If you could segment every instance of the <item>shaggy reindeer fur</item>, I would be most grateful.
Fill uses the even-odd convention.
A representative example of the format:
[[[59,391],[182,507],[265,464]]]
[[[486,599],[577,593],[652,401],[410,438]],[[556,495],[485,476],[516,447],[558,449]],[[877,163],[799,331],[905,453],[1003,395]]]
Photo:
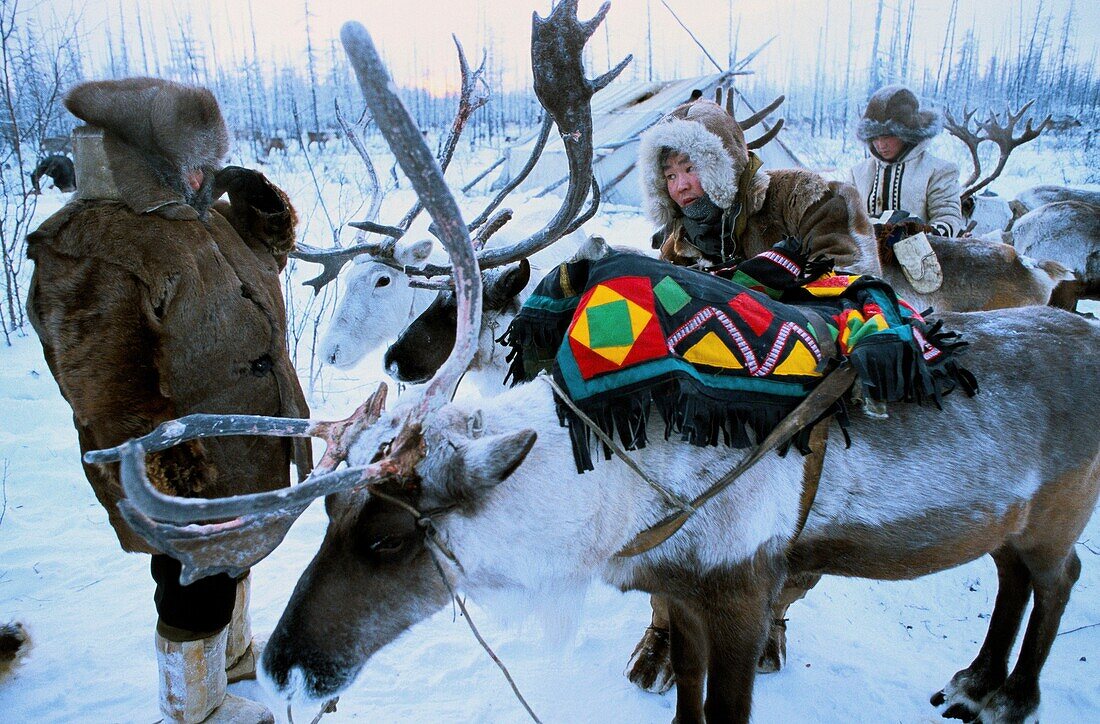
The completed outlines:
[[[1052,305],[1073,311],[1079,299],[1100,299],[1100,206],[1072,200],[1045,204],[1020,217],[1005,236],[1021,254],[1047,259],[1065,266],[1069,271],[1064,280],[1055,290],[1051,300]]]
[[[1073,544],[1093,510],[1100,487],[1100,428],[1063,422],[1083,419],[1100,404],[1100,326],[1057,310],[1034,307],[971,315],[944,315],[944,323],[972,343],[965,361],[986,390],[972,399],[952,394],[942,409],[897,404],[887,420],[851,419],[852,448],[830,445],[816,502],[789,558],[791,571],[899,579],[915,577],[994,553],[1003,586],[986,643],[976,660],[936,700],[994,720],[1021,721],[1038,707],[1038,676],[1079,566]],[[597,577],[622,588],[661,594],[671,599],[679,721],[748,720],[754,667],[767,635],[768,613],[788,570],[784,554],[798,523],[803,463],[795,456],[770,455],[691,518],[671,539],[644,555],[622,560],[614,555],[632,536],[667,513],[661,498],[618,461],[602,462],[594,474],[578,475],[560,464],[569,443],[547,384],[538,380],[492,399],[455,402],[425,420],[426,457],[418,467],[421,489],[394,491],[422,511],[437,510],[433,523],[462,566],[437,558],[457,588],[477,600],[491,600],[498,591],[521,593],[534,600],[582,590]],[[371,654],[447,603],[447,595],[415,519],[402,509],[360,492],[335,495],[326,502],[331,521],[322,548],[301,578],[263,656],[264,675],[282,697],[325,699],[347,687]],[[699,493],[735,462],[739,453],[721,447],[684,451],[676,442],[656,443],[632,454],[640,465],[686,498]],[[402,423],[398,409],[358,439],[349,459],[365,463]],[[1007,660],[1024,603],[1032,587],[1037,601],[1017,669],[1007,678]],[[653,419],[652,441],[662,438],[659,422]],[[337,608],[357,615],[335,617]]]

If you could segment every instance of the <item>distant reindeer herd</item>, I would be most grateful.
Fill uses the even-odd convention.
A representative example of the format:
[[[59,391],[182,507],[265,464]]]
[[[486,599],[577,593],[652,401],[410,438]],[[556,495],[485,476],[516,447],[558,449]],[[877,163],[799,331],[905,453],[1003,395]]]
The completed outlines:
[[[471,71],[458,45],[464,87],[450,135],[436,157],[391,89],[387,72],[363,26],[346,24],[341,37],[372,115],[418,195],[418,202],[394,225],[377,221],[381,193],[377,180],[354,246],[344,249],[299,248],[297,257],[324,265],[314,289],[334,280],[349,260],[341,299],[319,349],[324,362],[347,369],[385,343],[385,366],[397,380],[420,384],[386,412],[384,384],[352,417],[338,423],[252,418],[185,418],[119,449],[92,454],[92,463],[122,458],[126,518],[155,545],[184,561],[186,576],[242,572],[271,552],[312,499],[325,495],[329,529],[299,582],[262,656],[262,677],[284,700],[326,701],[350,686],[372,655],[418,622],[446,606],[455,590],[488,603],[500,589],[534,600],[581,591],[594,581],[662,595],[670,602],[671,654],[654,662],[677,687],[676,722],[749,721],[756,667],[779,668],[785,646],[784,631],[773,623],[821,575],[908,579],[991,555],[1000,588],[978,656],[931,697],[944,715],[987,722],[1032,722],[1039,707],[1039,677],[1081,566],[1074,547],[1100,495],[1100,426],[1084,424],[1100,407],[1100,324],[1070,311],[1080,298],[1100,296],[1100,199],[1095,192],[1038,185],[1013,200],[1008,217],[984,231],[996,238],[930,239],[944,270],[944,285],[929,295],[917,294],[888,255],[879,259],[883,276],[905,300],[926,308],[969,343],[964,360],[984,390],[972,398],[952,394],[942,408],[900,404],[885,420],[853,415],[850,447],[827,447],[814,506],[798,524],[805,467],[798,455],[767,455],[663,544],[636,556],[618,555],[634,535],[667,514],[666,501],[617,459],[601,464],[597,478],[562,469],[570,434],[559,425],[554,392],[543,379],[451,400],[470,366],[505,371],[497,340],[537,282],[532,257],[547,271],[569,258],[598,259],[617,252],[601,238],[580,239],[600,200],[593,173],[591,96],[621,72],[629,58],[594,80],[584,76],[582,49],[609,9],[606,3],[589,22],[577,20],[577,0],[565,0],[533,24],[534,88],[547,114],[526,171],[530,172],[554,126],[568,141],[569,185],[554,217],[533,234],[498,244],[513,211],[498,208],[526,175],[521,173],[466,226],[443,176],[469,115],[485,103],[483,66]],[[144,454],[197,436],[257,433],[322,437],[330,446],[311,477],[288,491],[213,500],[175,498],[158,493],[144,477]],[[678,495],[690,499],[738,463],[742,453],[720,446],[685,450],[653,419],[647,447],[629,454]],[[1014,134],[1027,106],[1001,121],[993,114],[973,132],[971,111],[949,126],[972,150],[976,168],[963,193],[971,220],[983,216],[981,191],[1001,172],[1012,149],[1038,136],[1051,122]],[[428,263],[435,241],[406,238],[419,211],[426,210],[450,264]],[[1003,152],[993,173],[980,181],[976,147],[988,140]],[[1033,601],[1018,659],[1010,670],[1010,656],[1029,601]],[[282,136],[254,138],[265,154],[287,151]],[[309,131],[307,144],[321,151],[335,134]]]

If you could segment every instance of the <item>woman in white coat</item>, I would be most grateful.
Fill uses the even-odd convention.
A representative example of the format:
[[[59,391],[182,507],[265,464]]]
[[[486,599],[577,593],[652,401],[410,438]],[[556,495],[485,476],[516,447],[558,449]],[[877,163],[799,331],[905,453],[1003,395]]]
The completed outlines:
[[[871,156],[851,169],[846,180],[857,188],[872,219],[889,218],[892,212],[903,211],[933,228],[939,236],[956,237],[964,227],[961,209],[957,165],[931,155],[929,148],[931,141],[942,129],[942,120],[938,113],[920,108],[916,96],[908,89],[898,84],[882,88],[872,95],[857,130],[857,137],[868,145]]]

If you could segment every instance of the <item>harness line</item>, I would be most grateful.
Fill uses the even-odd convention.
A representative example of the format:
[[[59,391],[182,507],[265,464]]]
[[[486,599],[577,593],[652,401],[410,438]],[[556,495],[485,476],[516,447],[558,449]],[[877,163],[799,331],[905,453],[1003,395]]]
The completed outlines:
[[[503,661],[498,657],[480,633],[469,614],[462,598],[458,596],[447,577],[437,555],[437,551],[462,570],[464,569],[453,552],[440,538],[432,520],[433,516],[453,510],[458,505],[451,505],[427,511],[423,514],[414,506],[393,496],[371,489],[371,495],[401,507],[415,517],[419,526],[425,531],[425,540],[430,543],[427,547],[433,563],[452,599],[460,609],[468,625],[478,642],[502,672],[515,695],[535,724],[542,724],[522,694]]]

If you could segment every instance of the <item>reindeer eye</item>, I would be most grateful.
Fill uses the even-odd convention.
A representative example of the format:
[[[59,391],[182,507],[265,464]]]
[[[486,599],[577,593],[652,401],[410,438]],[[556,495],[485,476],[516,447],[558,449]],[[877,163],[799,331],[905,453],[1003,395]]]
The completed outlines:
[[[372,553],[387,554],[391,554],[399,552],[404,546],[405,542],[403,538],[396,536],[385,536],[368,545],[369,549]]]
[[[382,276],[377,280],[376,284],[376,288],[384,287],[388,286],[391,282],[390,278],[386,276]]]

